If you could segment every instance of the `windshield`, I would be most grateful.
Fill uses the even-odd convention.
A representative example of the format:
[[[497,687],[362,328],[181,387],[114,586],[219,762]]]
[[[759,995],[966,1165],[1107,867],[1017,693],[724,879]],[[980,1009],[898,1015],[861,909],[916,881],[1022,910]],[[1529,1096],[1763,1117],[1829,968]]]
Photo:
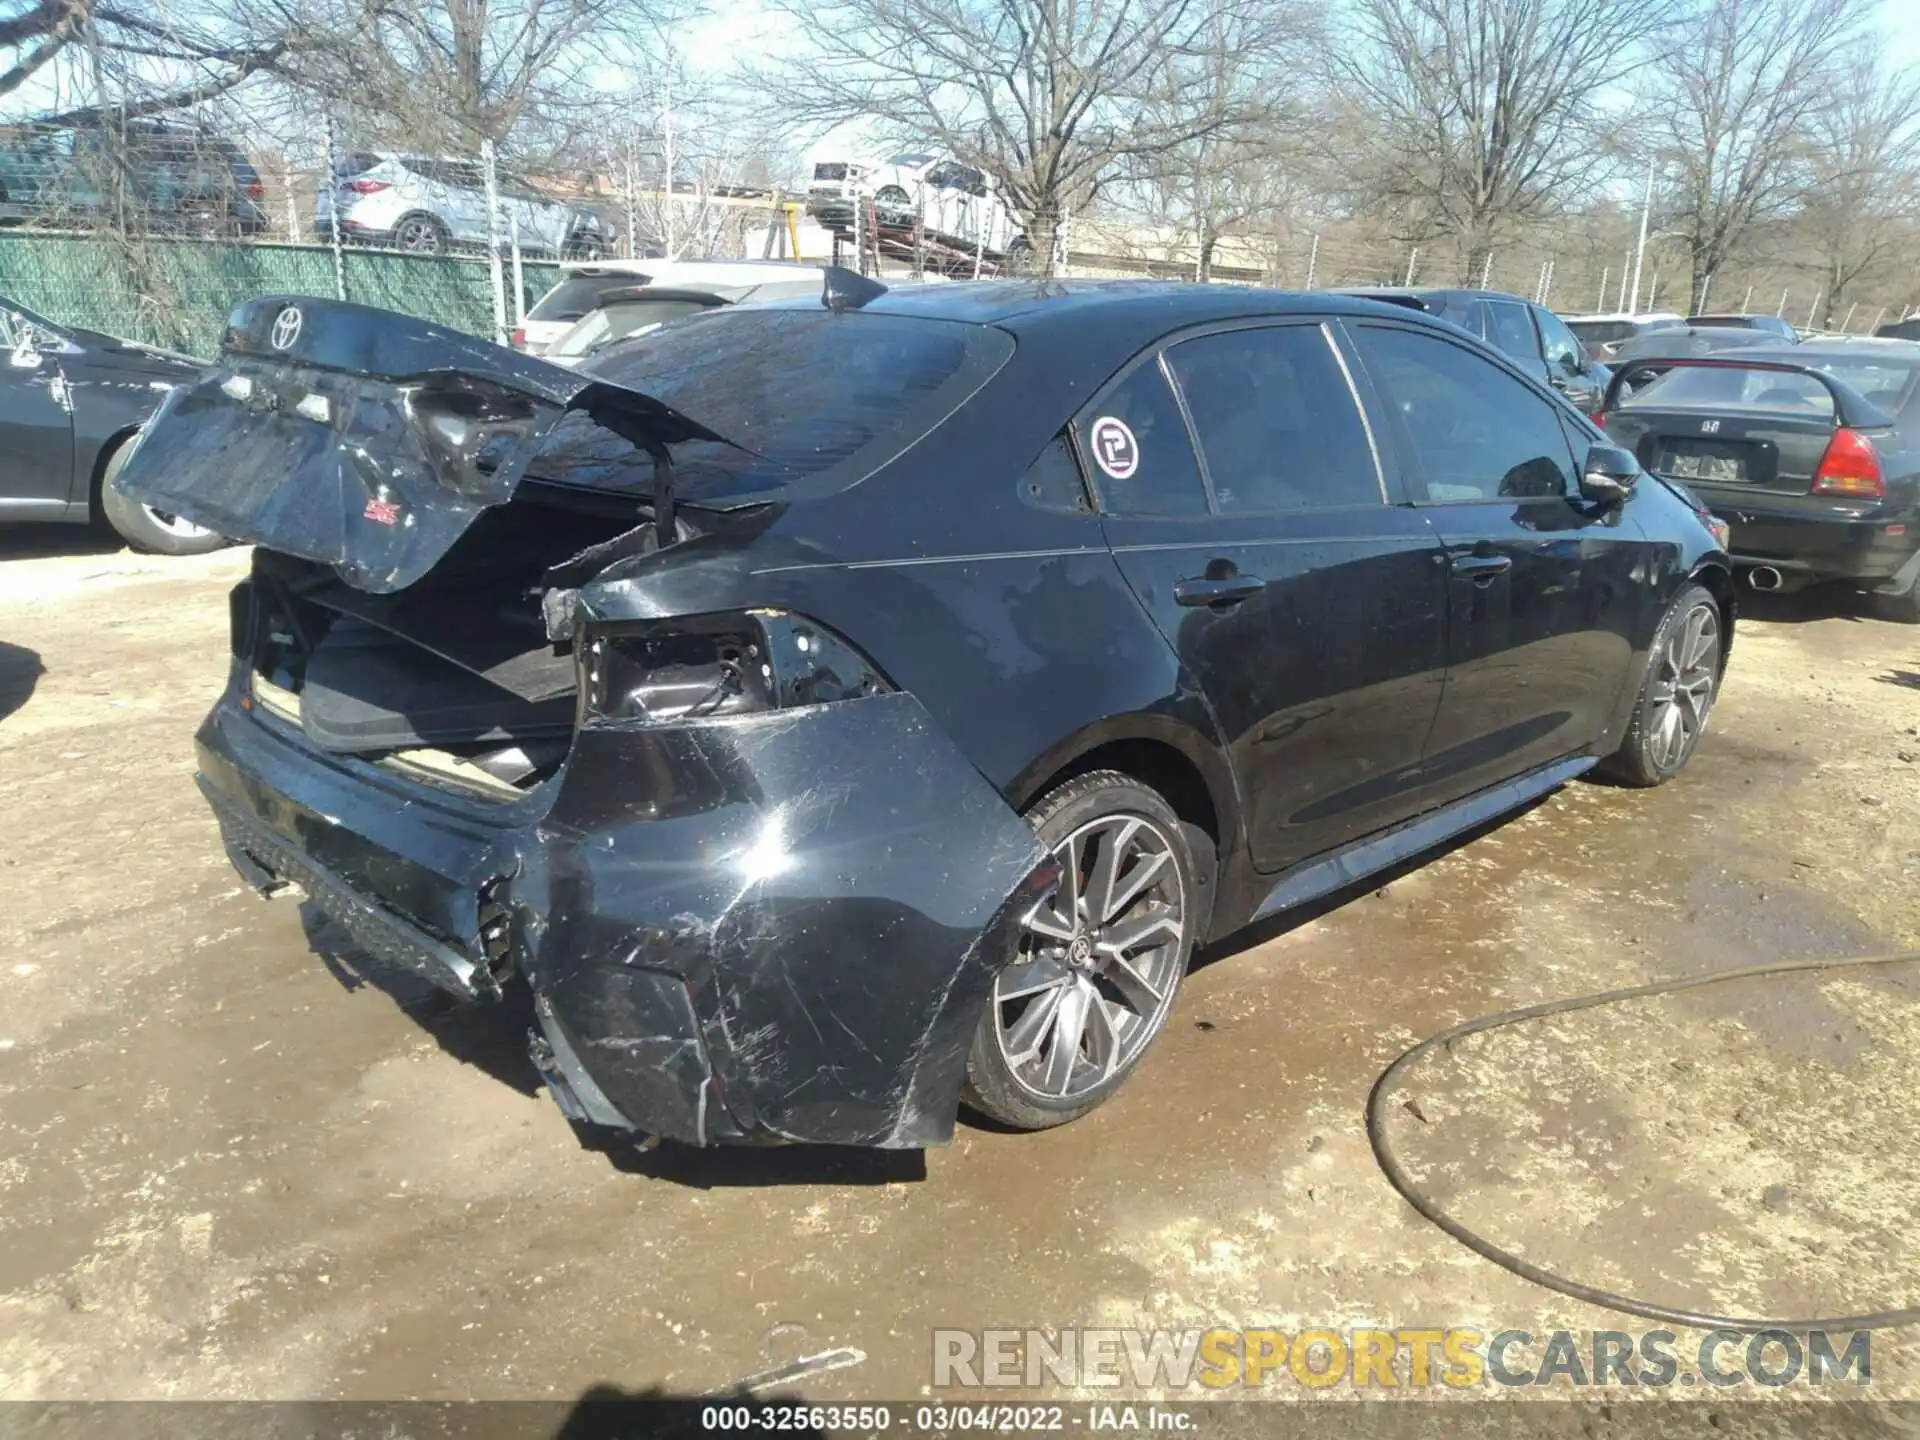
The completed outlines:
[[[1012,337],[993,327],[893,314],[833,313],[822,308],[720,307],[588,360],[586,372],[656,398],[735,443],[691,442],[674,448],[680,486],[691,499],[756,493],[813,479],[826,490],[857,483],[931,430],[992,376],[1013,352]],[[533,470],[574,484],[651,489],[651,468],[637,461],[632,446],[575,413],[559,429]]]
[[[608,343],[649,332],[668,322],[710,308],[710,302],[689,298],[628,301],[606,305],[585,316],[557,340],[548,353],[552,356],[579,356]]]

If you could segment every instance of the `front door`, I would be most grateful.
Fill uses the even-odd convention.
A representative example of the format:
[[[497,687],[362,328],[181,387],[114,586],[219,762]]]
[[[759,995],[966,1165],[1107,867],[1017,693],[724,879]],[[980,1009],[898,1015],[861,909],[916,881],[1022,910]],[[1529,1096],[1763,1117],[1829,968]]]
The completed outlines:
[[[1423,765],[1438,801],[1458,797],[1591,745],[1605,729],[1629,675],[1641,603],[1645,536],[1621,506],[1603,507],[1580,498],[1571,440],[1558,403],[1470,345],[1389,323],[1355,324],[1353,335],[1395,435],[1414,499],[1445,547],[1449,621],[1447,682]]]
[[[1389,502],[1392,473],[1378,460],[1345,358],[1329,327],[1307,321],[1215,330],[1180,339],[1142,363],[1083,414],[1080,431],[1116,560],[1212,708],[1234,768],[1253,859],[1265,871],[1282,869],[1414,813],[1420,806],[1419,762],[1444,682],[1445,577],[1433,531],[1419,511]]]
[[[0,447],[0,520],[8,509],[48,512],[69,502],[73,476],[73,448],[71,402],[60,359],[37,342],[36,329],[30,323],[0,311],[0,431],[7,439]]]

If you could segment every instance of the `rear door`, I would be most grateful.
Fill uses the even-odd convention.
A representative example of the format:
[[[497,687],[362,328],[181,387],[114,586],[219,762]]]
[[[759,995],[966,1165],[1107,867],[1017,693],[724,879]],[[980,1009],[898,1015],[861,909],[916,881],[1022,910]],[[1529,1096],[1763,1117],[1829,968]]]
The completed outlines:
[[[1082,415],[1077,431],[1099,494],[1108,539],[1122,570],[1212,707],[1235,768],[1254,861],[1262,870],[1278,870],[1412,814],[1421,807],[1419,762],[1443,684],[1445,579],[1433,531],[1419,513],[1399,504],[1368,428],[1348,363],[1330,326],[1306,322],[1220,329],[1186,336],[1145,358]]]
[[[1587,746],[1607,727],[1630,666],[1635,636],[1644,622],[1644,535],[1623,506],[1601,508],[1579,498],[1573,444],[1563,407],[1469,345],[1428,331],[1371,320],[1353,325],[1355,341],[1384,406],[1418,511],[1436,527],[1445,550],[1450,617],[1446,687],[1423,763],[1438,800],[1454,799]]]

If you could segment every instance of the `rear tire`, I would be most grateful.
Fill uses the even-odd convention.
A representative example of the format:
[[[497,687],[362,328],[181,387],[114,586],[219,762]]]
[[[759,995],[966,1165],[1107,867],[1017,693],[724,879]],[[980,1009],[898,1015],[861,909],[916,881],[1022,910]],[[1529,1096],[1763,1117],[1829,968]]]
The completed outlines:
[[[106,522],[137,552],[179,556],[202,554],[223,548],[231,543],[225,537],[125,497],[118,488],[118,477],[133,449],[132,438],[120,443],[109,459],[102,476],[100,491],[100,510]]]
[[[1024,922],[1014,957],[999,975],[973,1040],[962,1097],[970,1106],[1002,1125],[1029,1131],[1063,1124],[1093,1110],[1126,1080],[1165,1026],[1194,946],[1198,891],[1184,826],[1161,795],[1116,771],[1098,771],[1067,781],[1044,796],[1026,816],[1042,841],[1070,870],[1059,888],[1036,906]]]
[[[393,248],[408,253],[438,255],[446,254],[450,247],[450,232],[442,222],[430,214],[415,212],[404,216],[396,222],[391,233]]]
[[[1601,771],[1630,786],[1649,787],[1668,781],[1686,765],[1704,729],[1718,691],[1724,652],[1719,605],[1705,588],[1690,583],[1682,589],[1656,630],[1642,687],[1620,748],[1603,762]]]

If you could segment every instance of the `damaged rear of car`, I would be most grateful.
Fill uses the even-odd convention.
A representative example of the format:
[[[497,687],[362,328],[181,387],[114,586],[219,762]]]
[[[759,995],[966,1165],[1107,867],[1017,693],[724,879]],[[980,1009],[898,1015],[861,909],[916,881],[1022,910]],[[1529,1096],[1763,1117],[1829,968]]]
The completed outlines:
[[[545,364],[430,325],[351,305],[268,296],[234,313],[220,362],[164,406],[123,481],[129,492],[259,546],[251,578],[234,592],[230,683],[198,734],[199,777],[237,869],[262,891],[296,883],[366,949],[468,999],[493,999],[522,976],[535,995],[535,1055],[562,1107],[577,1119],[705,1144],[772,1139],[919,1147],[949,1138],[969,1043],[1015,928],[1058,873],[1028,827],[913,697],[808,606],[806,577],[827,555],[832,523],[802,541],[777,534],[783,514],[838,495],[888,463],[989,380],[1013,348],[994,328],[873,316],[836,409],[782,377],[806,376],[834,313],[817,304],[665,347],[657,369],[680,393],[662,396]]]

